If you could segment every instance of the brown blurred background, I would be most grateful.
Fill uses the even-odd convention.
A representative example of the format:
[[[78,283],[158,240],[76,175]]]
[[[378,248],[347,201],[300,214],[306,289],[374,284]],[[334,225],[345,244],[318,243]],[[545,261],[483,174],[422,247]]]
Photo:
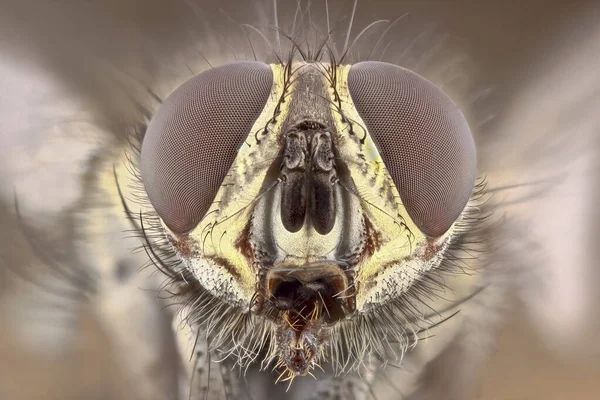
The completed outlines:
[[[485,365],[478,398],[488,400],[600,399],[600,310],[600,271],[597,255],[600,189],[600,166],[596,154],[600,144],[600,4],[594,1],[363,1],[359,2],[353,35],[373,20],[409,14],[392,33],[393,43],[386,58],[418,71],[469,104],[483,172],[500,184],[518,184],[527,179],[546,179],[556,182],[541,195],[505,209],[525,224],[532,237],[522,241],[519,255],[524,268],[531,268],[530,279],[519,283],[501,308],[502,319],[493,353]],[[72,235],[69,216],[83,193],[82,178],[95,153],[109,145],[120,124],[133,123],[137,117],[136,101],[146,102],[148,85],[161,97],[203,65],[196,49],[216,64],[232,55],[223,43],[237,22],[263,27],[272,24],[272,2],[120,0],[68,1],[0,1],[0,264],[0,378],[0,399],[131,399],[132,393],[106,333],[85,304],[52,295],[19,277],[18,270],[44,277],[46,265],[35,255],[16,220],[13,194],[18,192],[21,211],[58,260],[77,264],[70,244],[79,239]],[[353,1],[331,1],[330,11],[345,29]],[[289,21],[295,10],[296,2],[278,1],[280,19]],[[234,48],[245,48],[248,57],[247,43],[233,43]],[[360,58],[360,42],[353,55]]]

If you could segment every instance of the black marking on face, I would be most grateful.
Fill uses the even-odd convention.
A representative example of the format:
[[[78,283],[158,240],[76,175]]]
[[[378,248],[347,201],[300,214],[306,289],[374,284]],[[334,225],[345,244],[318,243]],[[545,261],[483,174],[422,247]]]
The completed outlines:
[[[337,180],[333,151],[333,142],[330,132],[317,132],[311,136],[311,159],[313,163],[312,174],[312,185],[308,185],[312,194],[310,207],[312,212],[310,213],[313,226],[318,233],[322,234],[326,234],[330,232],[335,222],[336,211],[335,206],[336,202],[334,186]]]
[[[285,138],[283,161],[281,169],[282,193],[281,198],[281,217],[284,227],[291,232],[298,232],[307,221],[319,233],[324,235],[330,232],[335,222],[335,195],[334,186],[337,180],[331,135],[322,124],[311,121],[303,121],[287,134]],[[307,209],[309,218],[306,222]]]
[[[296,232],[300,230],[304,224],[306,213],[306,189],[307,162],[306,158],[307,154],[307,141],[305,132],[301,131],[293,131],[288,134],[285,139],[285,147],[281,172],[282,185],[281,208],[281,219],[284,226],[289,232]]]

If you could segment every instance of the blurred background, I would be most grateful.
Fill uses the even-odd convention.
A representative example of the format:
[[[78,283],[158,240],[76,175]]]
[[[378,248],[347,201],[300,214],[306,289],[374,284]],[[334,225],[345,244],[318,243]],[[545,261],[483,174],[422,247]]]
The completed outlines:
[[[74,248],[84,239],[77,234],[78,215],[86,213],[86,189],[97,158],[117,147],[159,99],[200,70],[234,59],[253,58],[252,51],[267,51],[262,38],[239,24],[253,24],[272,40],[274,7],[272,1],[152,0],[0,0],[0,399],[131,399],[133,388],[116,356],[117,351],[89,303],[90,295],[47,272],[53,262],[78,270],[85,262]],[[480,168],[506,221],[498,240],[513,275],[508,294],[496,310],[500,318],[478,390],[479,400],[596,399],[600,397],[600,272],[598,259],[600,200],[600,4],[595,1],[467,1],[358,1],[351,38],[374,20],[402,18],[374,48],[382,29],[357,41],[351,50],[351,59],[362,59],[366,52],[414,70],[441,86],[462,106],[470,121],[478,147]],[[329,1],[332,26],[343,44],[354,1]],[[292,25],[297,2],[278,1],[277,10],[282,27]],[[312,1],[313,20],[323,23],[324,1]],[[16,198],[22,219],[17,219]]]

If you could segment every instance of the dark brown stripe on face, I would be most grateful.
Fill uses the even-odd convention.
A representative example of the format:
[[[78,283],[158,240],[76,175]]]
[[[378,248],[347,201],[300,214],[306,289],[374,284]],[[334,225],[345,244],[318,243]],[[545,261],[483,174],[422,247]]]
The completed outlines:
[[[331,112],[327,80],[317,66],[308,64],[299,68],[293,77],[295,84],[290,101],[289,112],[283,125],[284,139],[284,154],[281,171],[282,186],[281,215],[283,225],[289,232],[298,232],[307,221],[319,233],[324,235],[330,232],[335,223],[335,166],[333,162],[333,140],[334,124]],[[306,221],[307,210],[310,216]]]

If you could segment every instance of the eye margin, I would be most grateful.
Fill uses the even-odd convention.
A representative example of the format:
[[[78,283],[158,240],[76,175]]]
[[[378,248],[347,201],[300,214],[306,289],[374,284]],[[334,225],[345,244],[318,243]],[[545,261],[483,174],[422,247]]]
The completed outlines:
[[[185,234],[194,229],[208,211],[226,175],[234,161],[238,151],[267,102],[273,86],[273,72],[268,64],[252,61],[244,61],[226,64],[209,69],[189,79],[172,92],[157,109],[148,126],[140,149],[140,172],[145,191],[152,206],[166,226],[176,234]]]
[[[477,157],[474,140],[465,117],[454,101],[433,83],[412,71],[393,64],[374,61],[365,61],[353,65],[348,72],[348,88],[354,105],[377,146],[388,171],[401,197],[403,204],[412,220],[423,233],[430,237],[441,237],[461,215],[472,194],[477,176]],[[415,106],[427,109],[425,113],[414,113]],[[390,107],[389,99],[398,99],[396,108]],[[424,143],[432,148],[419,151]],[[396,160],[398,149],[404,152],[400,158]]]

